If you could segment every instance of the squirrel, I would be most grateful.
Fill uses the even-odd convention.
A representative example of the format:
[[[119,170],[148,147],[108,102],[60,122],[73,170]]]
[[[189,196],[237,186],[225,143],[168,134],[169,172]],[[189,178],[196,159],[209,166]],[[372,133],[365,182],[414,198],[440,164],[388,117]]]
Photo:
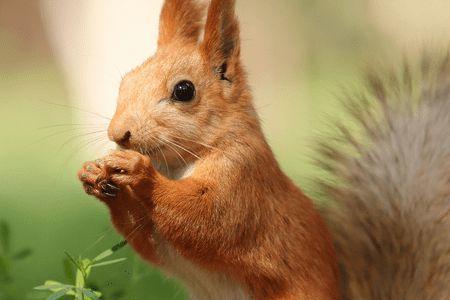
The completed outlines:
[[[354,146],[352,151],[341,151],[338,145],[324,143],[321,148],[324,158],[320,164],[337,179],[321,184],[322,190],[330,198],[329,205],[320,209],[283,173],[262,132],[240,56],[240,35],[234,0],[212,0],[207,3],[193,0],[165,0],[161,13],[158,48],[154,56],[127,74],[121,83],[117,108],[108,129],[109,138],[120,148],[102,158],[84,164],[78,175],[86,192],[106,204],[110,212],[113,225],[143,259],[183,282],[193,299],[204,300],[256,299],[263,300],[315,299],[320,300],[356,299],[447,299],[450,295],[450,136],[447,131],[450,125],[450,58],[441,64],[436,81],[422,85],[423,92],[415,104],[404,99],[411,95],[413,79],[391,80],[392,93],[388,93],[386,83],[374,76],[370,81],[379,110],[366,108],[364,101],[355,102],[352,111],[366,131],[369,143],[360,142],[342,126],[344,146]],[[423,74],[436,74],[430,66]]]

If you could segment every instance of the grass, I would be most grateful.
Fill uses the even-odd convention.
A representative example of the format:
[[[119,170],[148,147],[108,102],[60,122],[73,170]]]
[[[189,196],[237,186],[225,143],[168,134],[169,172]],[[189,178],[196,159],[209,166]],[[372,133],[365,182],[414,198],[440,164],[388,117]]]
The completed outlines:
[[[127,258],[122,258],[104,261],[109,257],[122,248],[126,246],[127,242],[120,242],[109,249],[99,254],[92,259],[79,257],[75,258],[70,253],[65,252],[67,258],[63,261],[63,265],[67,278],[73,282],[70,284],[66,284],[52,280],[45,281],[44,285],[38,286],[34,288],[35,290],[52,292],[51,293],[46,300],[55,300],[60,299],[66,296],[72,297],[76,300],[98,300],[104,295],[100,291],[94,288],[94,285],[89,283],[91,273],[93,269],[113,265],[125,261]],[[123,291],[113,294],[116,295],[124,295]],[[120,299],[120,297],[111,296],[112,299]]]
[[[11,243],[11,230],[9,224],[4,221],[0,221],[0,299],[14,299],[17,293],[15,289],[14,283],[14,279],[11,274],[12,269],[14,268],[16,264],[23,260],[27,258],[32,254],[32,250],[29,248],[24,248],[19,250],[15,249]]]

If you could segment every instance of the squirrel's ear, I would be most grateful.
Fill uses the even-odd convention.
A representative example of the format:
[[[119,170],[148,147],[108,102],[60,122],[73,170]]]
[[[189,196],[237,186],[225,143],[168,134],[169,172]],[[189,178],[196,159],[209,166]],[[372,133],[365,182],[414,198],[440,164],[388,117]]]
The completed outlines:
[[[206,21],[204,38],[201,45],[201,50],[211,63],[214,68],[219,71],[226,72],[227,67],[233,67],[232,65],[239,60],[240,52],[239,24],[235,12],[235,0],[211,0]]]
[[[182,41],[188,43],[197,43],[198,41],[200,32],[203,26],[203,18],[205,6],[201,1],[191,0],[165,0],[160,16],[159,35],[158,46],[163,46],[174,40]]]

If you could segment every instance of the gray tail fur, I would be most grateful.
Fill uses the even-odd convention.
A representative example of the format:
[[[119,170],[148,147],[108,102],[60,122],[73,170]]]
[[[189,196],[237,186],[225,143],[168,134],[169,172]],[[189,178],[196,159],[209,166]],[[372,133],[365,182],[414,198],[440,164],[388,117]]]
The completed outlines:
[[[416,69],[407,64],[399,70],[382,75],[368,75],[368,91],[345,102],[354,123],[339,127],[341,136],[333,142],[328,141],[322,144],[320,166],[332,175],[325,181],[321,182],[322,190],[329,200],[323,210],[323,215],[328,223],[334,239],[342,273],[343,298],[354,300],[446,300],[450,299],[450,53],[441,59],[424,58]]]

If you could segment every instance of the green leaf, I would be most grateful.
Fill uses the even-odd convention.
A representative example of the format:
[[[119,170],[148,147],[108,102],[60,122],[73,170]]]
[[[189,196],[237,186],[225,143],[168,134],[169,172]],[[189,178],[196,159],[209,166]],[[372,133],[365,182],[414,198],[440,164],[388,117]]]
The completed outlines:
[[[83,273],[78,269],[76,273],[76,279],[75,284],[77,288],[83,288],[85,285],[85,277]]]
[[[79,263],[78,262],[69,252],[65,251],[64,252],[65,254],[68,259],[75,267],[79,269],[80,267]]]
[[[22,260],[30,256],[33,252],[30,248],[26,248],[24,249],[23,249],[14,254],[12,258],[14,260]]]
[[[9,252],[10,242],[10,229],[9,224],[4,221],[0,221],[0,245],[5,253],[7,253]]]
[[[83,259],[82,262],[81,261],[84,271],[84,275],[86,279],[88,278],[91,272],[91,266],[93,262],[89,259]]]
[[[93,262],[97,262],[102,260],[114,254],[114,252],[110,249],[107,250],[101,253],[93,259]]]
[[[74,282],[75,280],[75,271],[74,266],[70,259],[66,257],[66,258],[63,259],[63,267],[64,273],[66,277],[70,282]]]
[[[121,249],[127,245],[127,241],[123,241],[115,245],[109,249],[101,253],[92,260],[93,262],[97,262],[102,260],[112,255],[116,252]]]
[[[59,291],[51,295],[46,299],[48,300],[56,300],[61,298],[67,294],[71,289],[72,288],[66,288],[64,289]]]
[[[93,300],[99,300],[99,296],[97,296],[97,294],[91,290],[87,289],[82,289],[82,293],[86,296]]]
[[[38,286],[33,289],[38,290],[49,290],[55,292],[57,292],[63,289],[69,288],[73,288],[73,286],[61,283],[56,281],[49,280],[45,282],[44,285]]]
[[[70,261],[77,269],[78,270],[77,273],[80,272],[85,279],[87,277],[86,270],[85,271],[85,266],[83,265],[83,261],[76,260],[69,252],[66,251],[64,252],[67,257]]]
[[[91,265],[91,267],[97,267],[111,265],[119,263],[124,261],[128,258],[121,258],[119,259],[111,260],[98,263]]]
[[[125,247],[128,243],[126,240],[124,240],[120,242],[113,246],[111,249],[113,252],[116,252],[121,249]]]
[[[62,288],[64,287],[61,285],[50,285],[52,286],[40,285],[42,286],[37,286],[32,289],[39,290],[49,290],[49,291],[53,289]]]

